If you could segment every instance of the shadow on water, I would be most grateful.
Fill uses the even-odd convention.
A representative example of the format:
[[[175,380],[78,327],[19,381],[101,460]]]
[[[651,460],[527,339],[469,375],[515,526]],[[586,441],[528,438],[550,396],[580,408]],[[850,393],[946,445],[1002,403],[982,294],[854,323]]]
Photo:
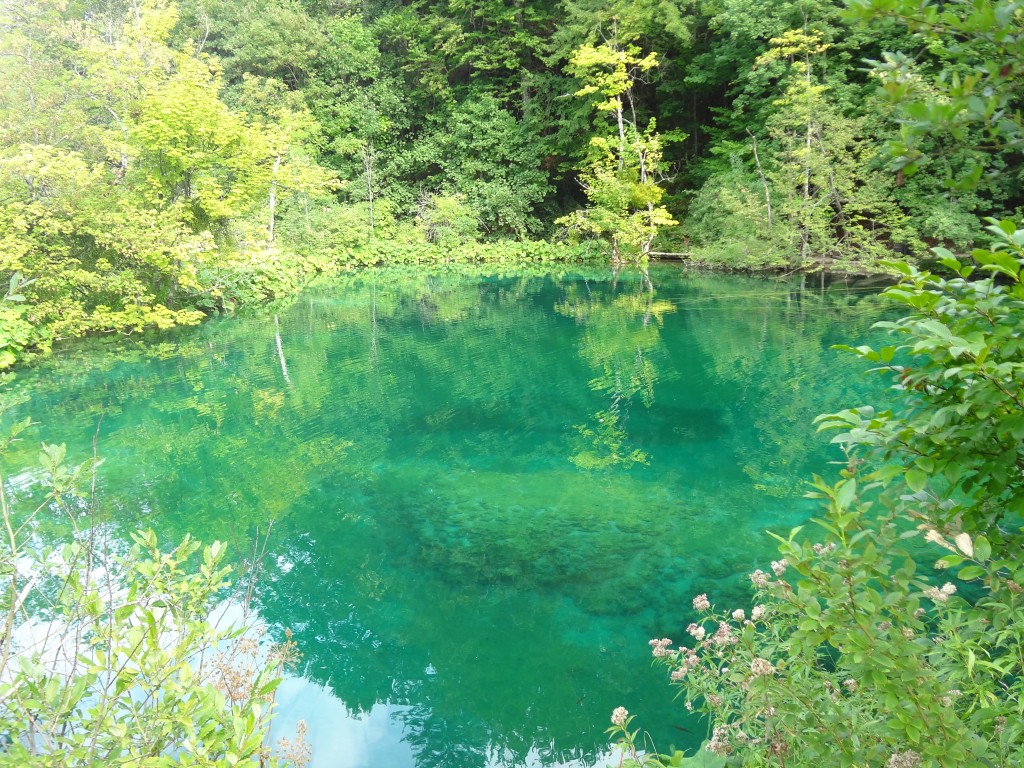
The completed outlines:
[[[811,515],[802,484],[831,454],[810,423],[819,412],[885,397],[861,375],[860,364],[829,349],[837,341],[865,337],[882,310],[872,290],[688,273],[665,264],[648,272],[478,275],[368,272],[322,284],[270,314],[230,320],[120,348],[75,347],[21,375],[16,385],[32,397],[10,417],[29,414],[43,421],[15,459],[31,465],[39,440],[68,441],[70,454],[84,460],[101,414],[102,502],[121,531],[148,525],[167,542],[185,534],[237,543],[240,551],[274,519],[257,606],[271,626],[291,629],[305,658],[302,671],[281,689],[281,724],[308,718],[316,767],[589,765],[607,758],[605,726],[614,706],[635,712],[659,749],[699,744],[703,726],[686,720],[662,674],[649,665],[648,637],[684,637],[693,594],[706,592],[722,605],[748,605],[746,573],[770,559],[774,550],[765,529],[786,530]],[[63,523],[51,519],[41,530],[58,538]]]

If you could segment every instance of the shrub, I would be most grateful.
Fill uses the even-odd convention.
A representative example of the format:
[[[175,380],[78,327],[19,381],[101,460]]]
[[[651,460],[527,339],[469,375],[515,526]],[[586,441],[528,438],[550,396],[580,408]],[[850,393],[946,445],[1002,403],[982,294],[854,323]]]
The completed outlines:
[[[188,537],[172,550],[161,549],[152,531],[133,534],[134,546],[119,555],[110,554],[116,545],[100,538],[101,527],[82,513],[89,505],[75,489],[91,480],[96,464],[74,468],[64,465],[64,446],[43,445],[42,465],[50,492],[35,509],[23,510],[0,489],[4,534],[0,562],[0,765],[41,767],[202,765],[219,767],[278,765],[265,742],[282,667],[293,655],[294,645],[269,643],[251,621],[229,626],[216,618],[228,584],[229,569],[223,566],[224,549],[218,542],[204,548]],[[52,512],[60,516],[59,524],[77,533],[65,545],[42,547],[39,522]],[[288,750],[296,765],[308,758],[308,750],[291,743]],[[29,424],[26,420],[15,427],[12,438]]]
[[[940,249],[937,255],[954,276],[947,278],[894,263],[904,279],[885,293],[911,310],[901,321],[881,323],[902,339],[899,345],[851,350],[891,376],[900,395],[896,409],[878,412],[867,406],[819,417],[821,429],[839,430],[833,441],[845,450],[845,467],[834,485],[816,477],[812,495],[824,501],[819,542],[797,530],[781,541],[782,558],[750,576],[756,594],[751,606],[715,606],[705,594],[693,599],[699,618],[688,626],[688,644],[674,647],[669,639],[651,640],[655,660],[666,664],[689,709],[707,713],[712,726],[707,749],[737,765],[1003,766],[1024,764],[1024,657],[1024,536],[1020,525],[1024,504],[1024,283],[1024,232],[1009,222],[990,222],[998,247],[974,252],[974,261],[990,276],[970,281],[974,269]]]

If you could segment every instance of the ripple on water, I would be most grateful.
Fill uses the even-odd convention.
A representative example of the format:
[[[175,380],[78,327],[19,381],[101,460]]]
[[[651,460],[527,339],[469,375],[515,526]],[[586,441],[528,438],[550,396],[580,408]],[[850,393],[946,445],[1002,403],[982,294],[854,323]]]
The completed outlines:
[[[880,312],[874,300],[737,277],[695,276],[669,266],[650,270],[655,292],[629,272],[490,278],[364,272],[309,291],[273,316],[232,319],[122,347],[87,345],[65,351],[18,378],[31,400],[8,414],[43,421],[11,455],[19,468],[33,465],[39,440],[66,441],[75,460],[86,459],[101,416],[102,501],[117,530],[151,526],[168,542],[188,533],[247,549],[272,526],[257,605],[266,622],[291,628],[304,656],[302,676],[288,679],[279,692],[280,734],[301,717],[309,720],[317,768],[377,765],[458,768],[485,766],[588,765],[608,758],[605,730],[609,711],[620,704],[637,713],[658,747],[695,746],[702,728],[687,721],[660,671],[650,668],[647,638],[684,636],[693,594],[705,592],[724,606],[750,602],[743,576],[775,551],[765,529],[788,530],[813,512],[801,497],[803,479],[824,467],[826,447],[810,423],[818,412],[881,396],[859,374],[858,362],[829,351],[835,337],[862,338]],[[31,472],[14,472],[20,497],[31,493]]]

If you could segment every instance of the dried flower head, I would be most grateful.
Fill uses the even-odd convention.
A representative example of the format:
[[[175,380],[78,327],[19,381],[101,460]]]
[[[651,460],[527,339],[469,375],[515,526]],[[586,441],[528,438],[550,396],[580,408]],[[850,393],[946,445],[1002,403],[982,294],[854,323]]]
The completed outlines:
[[[711,740],[707,741],[706,748],[707,750],[719,756],[727,756],[732,750],[728,735],[728,726],[715,726]]]
[[[734,645],[739,642],[739,638],[733,632],[733,627],[726,623],[720,623],[716,631],[710,640],[713,644],[724,646],[725,645]]]
[[[293,741],[285,737],[280,738],[276,745],[279,756],[297,768],[304,768],[312,759],[312,748],[307,739],[308,727],[304,720],[299,720],[296,724],[295,740]]]
[[[764,588],[768,586],[770,578],[766,573],[759,569],[750,574],[750,578],[754,586],[758,588]]]
[[[754,606],[751,612],[751,616],[752,620],[757,621],[764,617],[766,613],[766,606],[762,604]]]
[[[887,768],[918,768],[921,764],[921,755],[912,750],[894,752],[887,763]]]
[[[693,599],[693,608],[698,611],[706,611],[710,609],[711,605],[706,594],[700,594]]]
[[[706,631],[704,627],[695,623],[691,623],[687,628],[687,632],[698,641],[702,641],[706,635]]]
[[[741,609],[737,609],[732,612],[732,616],[733,620],[738,621],[745,621],[745,611]]]
[[[627,720],[629,715],[628,710],[621,706],[614,710],[611,716],[611,722],[615,725],[621,727],[625,726]]]
[[[775,671],[774,666],[767,660],[756,656],[751,663],[751,673],[756,677],[772,675]]]
[[[670,638],[663,638],[661,639],[653,639],[649,641],[649,644],[652,648],[652,655],[655,657],[662,657],[671,655],[673,653],[669,648],[672,642]]]
[[[924,595],[935,602],[943,603],[947,602],[949,597],[956,593],[956,586],[948,582],[940,588],[932,587],[924,591]]]
[[[771,565],[772,570],[777,577],[783,576],[787,568],[788,564],[787,559],[780,559],[782,560],[772,562]]]

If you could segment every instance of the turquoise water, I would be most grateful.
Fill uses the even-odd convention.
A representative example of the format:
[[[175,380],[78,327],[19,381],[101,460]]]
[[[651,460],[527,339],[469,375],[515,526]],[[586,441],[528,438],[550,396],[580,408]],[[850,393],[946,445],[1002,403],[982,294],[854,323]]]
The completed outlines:
[[[152,526],[167,543],[188,532],[247,553],[258,538],[265,549],[255,605],[270,627],[291,629],[304,657],[299,671],[280,689],[280,732],[302,717],[309,722],[315,767],[594,765],[607,757],[606,728],[613,707],[627,706],[657,748],[694,747],[704,738],[703,725],[682,711],[661,670],[650,667],[649,637],[683,638],[693,595],[706,592],[720,605],[749,607],[746,573],[770,561],[775,550],[766,530],[787,531],[814,513],[803,496],[805,479],[838,458],[810,423],[819,412],[885,399],[881,383],[864,377],[862,363],[829,347],[867,338],[883,310],[872,287],[702,275],[664,264],[648,272],[599,270],[497,275],[368,272],[327,282],[262,316],[212,322],[192,331],[76,347],[19,376],[15,387],[31,396],[13,415],[31,414],[40,424],[20,449],[29,465],[39,441],[68,442],[71,458],[103,457],[101,504],[117,531]]]

